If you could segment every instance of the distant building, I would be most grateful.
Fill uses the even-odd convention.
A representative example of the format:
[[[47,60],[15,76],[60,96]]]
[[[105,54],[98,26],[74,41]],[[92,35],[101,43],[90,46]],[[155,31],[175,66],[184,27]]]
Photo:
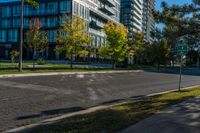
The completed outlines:
[[[145,40],[148,42],[152,42],[153,40],[151,36],[151,31],[154,30],[155,24],[153,17],[152,10],[153,9],[155,8],[155,0],[121,0],[121,14],[120,19],[121,17],[121,23],[128,27],[130,33],[132,33],[132,31],[138,31],[143,32],[145,36]]]
[[[142,33],[142,27],[143,15],[142,11],[143,13],[143,0],[121,0],[121,23],[122,23],[126,26],[127,26],[130,32],[133,31],[141,31]]]
[[[145,38],[147,42],[152,42],[153,40],[153,38],[151,36],[151,32],[155,30],[155,22],[153,16],[152,11],[155,7],[155,0],[143,0],[143,25],[142,30],[143,28],[143,33],[145,34]]]
[[[24,31],[28,30],[29,26],[30,20],[34,18],[39,18],[42,24],[42,29],[48,32],[48,36],[49,46],[44,53],[44,57],[47,59],[64,59],[64,55],[60,55],[54,51],[56,43],[56,39],[58,28],[60,27],[63,20],[63,14],[71,15],[74,14],[78,15],[87,20],[88,24],[88,30],[94,37],[93,44],[92,42],[93,47],[97,48],[105,43],[105,33],[101,30],[107,21],[111,21],[115,23],[120,23],[120,0],[61,0],[39,0],[39,6],[34,9],[31,5],[25,4],[24,11]],[[18,49],[19,45],[20,37],[19,31],[20,27],[20,18],[21,6],[19,0],[14,0],[14,2],[0,2],[2,8],[2,12],[0,12],[0,58],[8,59],[9,53],[12,49]],[[24,58],[29,58],[33,55],[24,48]]]

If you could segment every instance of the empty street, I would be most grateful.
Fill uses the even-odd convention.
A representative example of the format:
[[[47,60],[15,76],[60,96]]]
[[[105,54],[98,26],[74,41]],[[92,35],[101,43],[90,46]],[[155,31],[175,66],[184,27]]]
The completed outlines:
[[[21,77],[9,78],[1,78],[0,81],[0,131],[2,131],[26,124],[28,124],[54,116],[72,112],[85,109],[91,107],[122,100],[125,99],[161,92],[176,89],[178,88],[178,83],[179,75],[173,74],[158,73],[146,72],[125,72],[123,73],[109,73],[87,74],[80,74],[48,76]],[[183,75],[183,80],[182,87],[187,87],[196,85],[200,85],[200,77],[198,76]]]

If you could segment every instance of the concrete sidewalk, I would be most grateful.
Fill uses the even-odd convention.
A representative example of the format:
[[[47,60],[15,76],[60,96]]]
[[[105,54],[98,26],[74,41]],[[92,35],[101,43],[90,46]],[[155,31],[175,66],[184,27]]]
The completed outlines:
[[[103,70],[101,71],[87,71],[83,72],[85,71],[79,72],[52,72],[36,73],[32,73],[16,74],[0,74],[0,78],[6,78],[21,77],[27,77],[42,76],[49,76],[64,75],[74,75],[78,74],[76,75],[85,74],[98,74],[113,73],[128,73],[133,72],[131,73],[136,73],[145,72],[142,70],[114,70],[106,71],[108,70],[103,71]]]
[[[200,133],[200,97],[196,97],[198,98],[193,98],[184,102],[173,106],[165,110],[160,112],[153,116],[134,125],[129,128],[122,131],[121,133]]]

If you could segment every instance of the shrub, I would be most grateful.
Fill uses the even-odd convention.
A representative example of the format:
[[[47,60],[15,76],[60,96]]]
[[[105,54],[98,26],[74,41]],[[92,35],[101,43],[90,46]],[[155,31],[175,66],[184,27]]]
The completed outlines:
[[[46,63],[44,59],[43,58],[39,58],[37,61],[37,64],[40,65],[45,65]]]

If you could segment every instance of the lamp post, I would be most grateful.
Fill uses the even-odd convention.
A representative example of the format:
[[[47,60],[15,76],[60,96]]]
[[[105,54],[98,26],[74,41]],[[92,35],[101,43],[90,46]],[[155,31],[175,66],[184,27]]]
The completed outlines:
[[[24,14],[24,0],[21,0],[21,14],[20,29],[20,38],[19,53],[20,53],[19,58],[19,72],[23,71],[22,70],[23,55],[23,28]]]

